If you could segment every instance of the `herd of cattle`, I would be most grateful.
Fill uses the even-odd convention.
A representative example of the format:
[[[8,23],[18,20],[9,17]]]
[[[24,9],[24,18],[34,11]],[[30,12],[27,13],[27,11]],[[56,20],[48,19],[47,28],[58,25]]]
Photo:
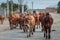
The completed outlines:
[[[15,13],[9,16],[8,18],[10,26],[10,28],[11,30],[17,27],[19,24],[19,28],[23,30],[23,31],[28,33],[27,36],[27,37],[31,37],[29,36],[33,35],[33,33],[34,33],[36,28],[35,28],[37,24],[37,28],[40,28],[40,23],[41,25],[43,33],[44,31],[44,36],[47,40],[48,37],[50,40],[50,36],[51,28],[53,23],[53,19],[51,15],[47,12],[45,13],[36,13],[30,14],[32,13],[26,14],[27,13],[21,14]],[[3,15],[0,19],[1,21],[2,19],[2,24],[4,19],[4,18]],[[0,16],[1,16],[1,15],[0,14]],[[15,27],[14,26],[15,24]],[[47,36],[47,34],[48,34],[48,35]]]

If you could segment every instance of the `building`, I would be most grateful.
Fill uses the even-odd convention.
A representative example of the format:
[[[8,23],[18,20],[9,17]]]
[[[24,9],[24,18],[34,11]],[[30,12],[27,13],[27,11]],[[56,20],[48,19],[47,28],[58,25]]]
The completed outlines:
[[[47,7],[46,10],[48,12],[57,12],[57,9],[52,7]]]
[[[4,8],[0,7],[0,15],[4,15],[6,18],[7,13],[6,8],[2,9]]]
[[[45,9],[32,9],[34,10],[30,9],[27,11],[30,12],[32,13],[33,10],[37,12],[50,12],[57,13],[57,9],[52,7],[48,7]]]
[[[34,11],[38,12],[36,13],[41,12],[46,12],[46,10],[44,9],[34,9]],[[30,12],[32,12],[32,9],[27,10]]]

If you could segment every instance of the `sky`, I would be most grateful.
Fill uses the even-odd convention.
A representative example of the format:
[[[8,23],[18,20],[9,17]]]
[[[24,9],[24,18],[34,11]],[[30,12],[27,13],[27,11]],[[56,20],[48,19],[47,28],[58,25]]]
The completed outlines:
[[[31,8],[32,10],[32,1],[33,1],[33,9],[45,9],[47,7],[56,7],[56,6],[59,1],[60,0],[22,0],[24,1],[21,3],[26,4],[27,4],[30,10]],[[0,5],[2,2],[6,2],[8,0],[0,0]],[[13,0],[14,3],[18,3],[18,0]]]

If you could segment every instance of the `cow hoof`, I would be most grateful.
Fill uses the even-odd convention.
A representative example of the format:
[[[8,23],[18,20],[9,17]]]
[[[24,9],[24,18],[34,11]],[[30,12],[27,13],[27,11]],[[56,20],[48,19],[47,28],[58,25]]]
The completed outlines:
[[[33,32],[35,32],[35,29],[33,29]]]
[[[10,30],[13,30],[13,28],[10,28]]]
[[[25,33],[25,30],[24,31]]]
[[[27,37],[28,39],[28,34]]]
[[[47,40],[47,35],[46,38]]]
[[[38,30],[38,27],[37,28]]]
[[[50,39],[49,37],[48,39]]]
[[[15,27],[14,27],[15,29],[17,28]]]
[[[32,36],[28,35],[27,34],[27,38]]]
[[[21,28],[20,28],[21,30],[23,29]]]
[[[31,37],[31,35],[28,36]]]
[[[12,30],[14,29],[10,27],[10,30]]]
[[[48,39],[52,38],[50,37],[49,35]]]
[[[22,31],[22,27],[18,27],[21,29]]]
[[[44,37],[45,39],[45,34]]]
[[[33,33],[32,34],[33,36]]]
[[[25,32],[26,32],[24,29],[22,30]]]
[[[43,32],[43,29],[40,30]]]
[[[35,32],[35,30],[32,31]]]

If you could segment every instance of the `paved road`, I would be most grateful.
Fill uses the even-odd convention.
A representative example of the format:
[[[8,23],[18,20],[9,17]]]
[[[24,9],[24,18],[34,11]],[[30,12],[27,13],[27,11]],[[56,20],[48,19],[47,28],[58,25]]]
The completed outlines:
[[[5,21],[3,25],[0,25],[1,26],[0,29],[1,30],[0,35],[0,40],[45,40],[43,36],[43,32],[41,32],[41,27],[40,29],[36,29],[36,31],[33,36],[32,36],[28,38],[27,37],[26,38],[27,34],[23,32],[23,31],[18,29],[10,30],[9,31],[9,27],[8,23],[9,25],[8,21]],[[52,30],[55,29],[57,31],[52,31],[51,34],[51,40],[60,40],[60,16],[57,15],[57,14],[49,13],[53,16],[54,20],[54,23],[52,29]]]

